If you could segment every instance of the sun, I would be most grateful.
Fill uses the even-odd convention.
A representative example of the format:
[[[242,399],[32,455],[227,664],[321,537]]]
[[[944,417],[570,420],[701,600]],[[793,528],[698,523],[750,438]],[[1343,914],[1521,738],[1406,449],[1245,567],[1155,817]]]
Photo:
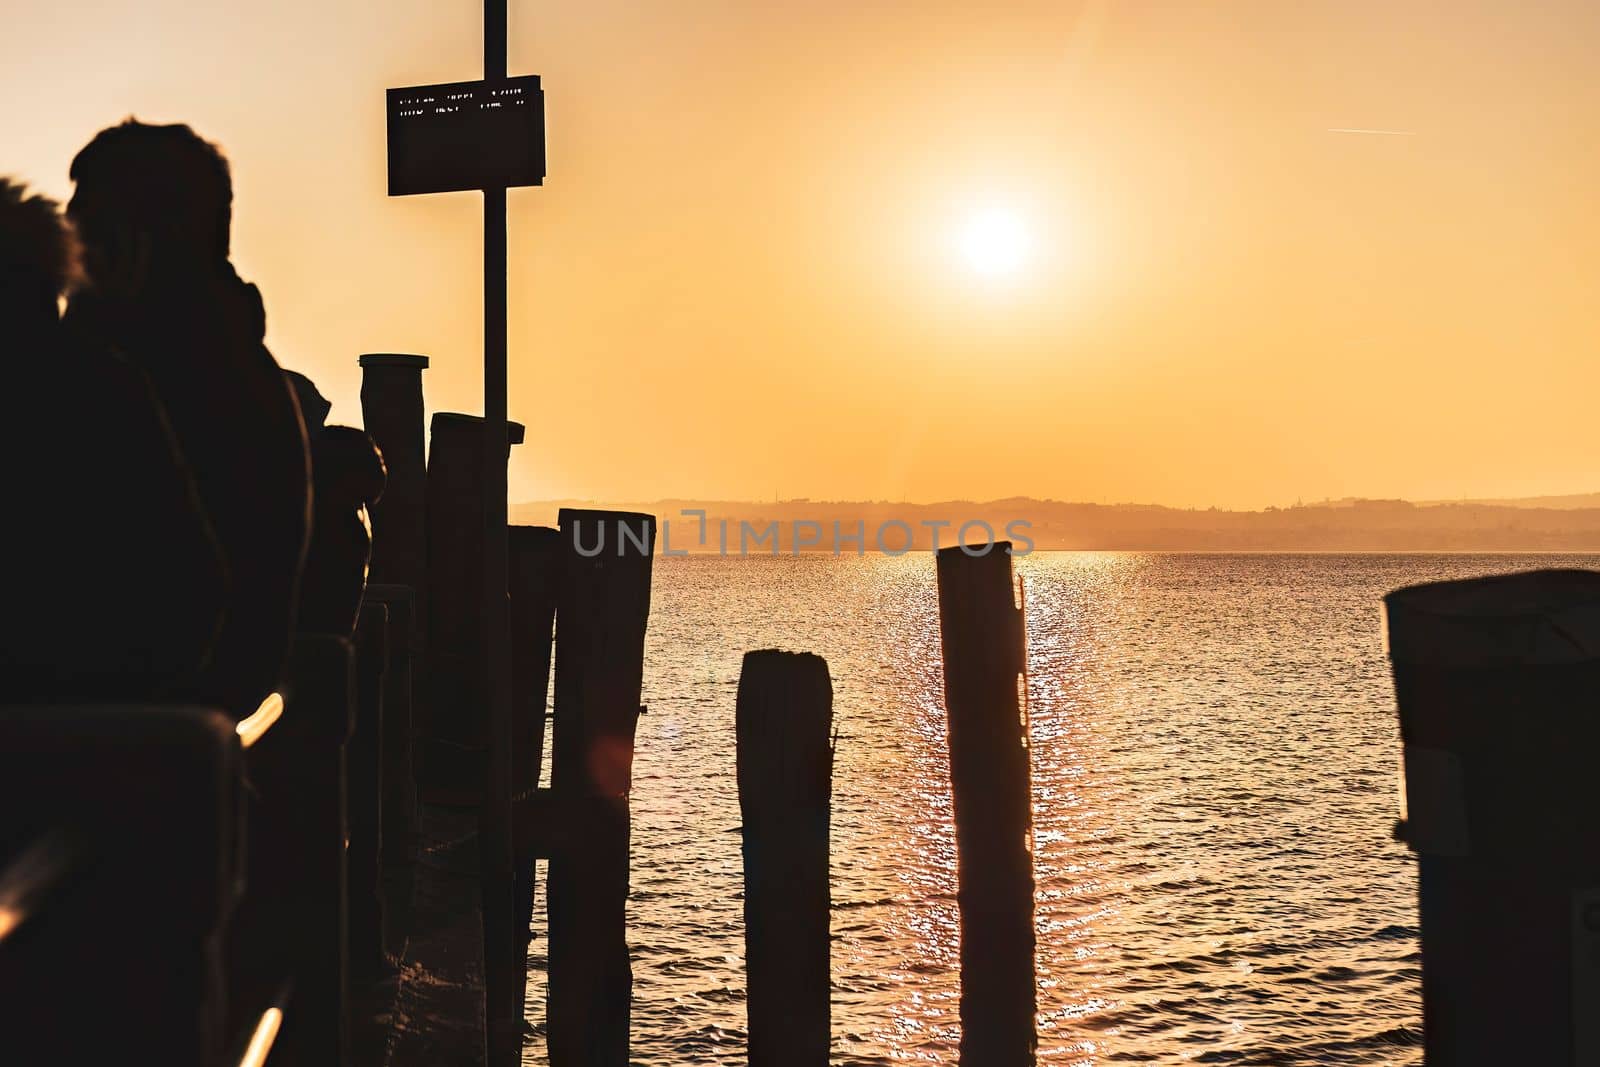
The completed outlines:
[[[976,273],[987,278],[1000,279],[1016,275],[1026,266],[1032,251],[1031,235],[1022,217],[1014,210],[1001,206],[990,206],[974,211],[964,220],[957,235],[957,245],[968,266]]]

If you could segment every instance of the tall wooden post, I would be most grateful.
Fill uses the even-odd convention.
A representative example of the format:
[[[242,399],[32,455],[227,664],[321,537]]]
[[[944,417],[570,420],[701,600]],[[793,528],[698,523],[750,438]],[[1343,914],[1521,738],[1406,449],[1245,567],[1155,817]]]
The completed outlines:
[[[402,931],[409,929],[417,824],[417,805],[413,757],[413,694],[414,661],[417,657],[416,596],[411,586],[368,583],[364,603],[383,606],[387,614],[386,671],[382,684],[380,843],[385,910],[385,946],[399,952]]]
[[[484,802],[494,720],[492,676],[485,673],[493,627],[483,611],[483,590],[488,580],[490,546],[504,543],[504,535],[486,538],[481,519],[497,484],[504,488],[507,453],[503,451],[496,475],[486,481],[480,458],[483,439],[492,434],[478,417],[440,411],[433,416],[428,472],[427,536],[430,584],[427,669],[428,698],[422,710],[421,782],[425,801],[474,806]],[[517,423],[508,423],[509,444],[521,443],[524,429]]]
[[[384,679],[388,668],[388,608],[380,602],[368,601],[362,605],[354,638],[354,658],[356,698],[354,727],[346,748],[347,872],[349,955],[353,976],[371,980],[383,967],[382,831]]]
[[[271,931],[263,953],[287,955],[293,984],[282,1039],[289,1062],[347,1064],[350,1046],[345,749],[353,729],[356,697],[352,646],[343,637],[303,634],[296,636],[282,722],[267,734],[252,759],[252,778],[271,814],[251,846],[251,857],[260,859],[273,887],[267,905],[275,907],[283,923]]]
[[[557,591],[562,560],[560,531],[551,527],[511,526],[509,560],[513,649],[514,762],[511,785],[514,797],[522,798],[538,787],[545,740],[545,722],[549,697]]]
[[[631,971],[626,935],[626,905],[629,881],[629,800],[633,751],[642,682],[644,642],[649,606],[655,519],[650,515],[565,509],[560,513],[563,565],[558,588],[552,786],[560,813],[573,824],[571,837],[551,858],[549,879],[549,996],[548,1049],[552,1067],[629,1067]]]
[[[426,664],[421,654],[427,617],[428,565],[426,543],[427,514],[426,429],[422,376],[430,361],[426,355],[369,352],[360,356],[363,426],[381,452],[387,473],[383,496],[370,506],[372,542],[365,601],[385,603],[389,614],[389,675],[384,686],[382,842],[385,876],[394,873],[398,880],[386,896],[395,913],[385,915],[390,932],[403,928],[410,896],[408,875],[416,826],[416,796],[413,755],[413,702],[426,702]]]
[[[511,526],[509,560],[513,654],[514,761],[511,783],[514,813],[534,797],[539,783],[545,740],[546,711],[549,698],[558,575],[562,560],[559,530],[547,527]],[[518,941],[525,958],[532,920],[537,855],[523,843],[515,856],[516,875],[515,894]],[[527,827],[513,827],[514,840],[525,841]]]
[[[387,475],[382,497],[370,506],[373,530],[369,582],[411,586],[420,598],[424,593],[426,570],[425,531],[425,432],[422,372],[429,364],[428,356],[371,352],[358,357],[362,371],[361,398],[364,427],[382,453]]]
[[[830,934],[829,831],[832,762],[832,687],[826,660],[813,654],[763,650],[745,654],[738,691],[736,716],[738,784],[741,804],[745,885],[744,909],[748,991],[748,1059],[751,1067],[827,1067],[830,1060]]]
[[[971,556],[960,545],[937,552],[937,574],[958,858],[961,935],[961,1062],[975,1067],[1011,1067],[1034,1064],[1036,1048],[1032,844],[1029,731],[1023,680],[1026,654],[1023,616],[1016,604],[1009,543],[999,541],[984,555]]]

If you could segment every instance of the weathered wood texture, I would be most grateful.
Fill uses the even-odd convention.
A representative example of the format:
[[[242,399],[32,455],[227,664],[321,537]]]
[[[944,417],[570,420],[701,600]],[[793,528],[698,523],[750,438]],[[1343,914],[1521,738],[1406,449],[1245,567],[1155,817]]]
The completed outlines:
[[[1034,1064],[1036,995],[1029,730],[1023,681],[1026,657],[1023,618],[1017,603],[1008,543],[998,542],[986,555],[970,556],[960,547],[942,549],[936,558],[958,861],[961,923],[961,1062],[976,1067],[1010,1067]]]
[[[550,861],[548,900],[550,930],[548,1046],[552,1067],[627,1067],[632,979],[626,933],[626,905],[629,881],[629,803],[635,731],[639,712],[655,533],[655,518],[642,514],[563,509],[560,518],[562,564],[558,589],[552,785],[562,817],[574,823],[573,838]]]
[[[826,660],[811,654],[764,650],[745,654],[736,698],[737,772],[741,807],[745,882],[744,914],[748,982],[749,1062],[753,1067],[828,1067],[830,1048],[830,920],[829,853],[831,779],[833,758],[831,681]]]

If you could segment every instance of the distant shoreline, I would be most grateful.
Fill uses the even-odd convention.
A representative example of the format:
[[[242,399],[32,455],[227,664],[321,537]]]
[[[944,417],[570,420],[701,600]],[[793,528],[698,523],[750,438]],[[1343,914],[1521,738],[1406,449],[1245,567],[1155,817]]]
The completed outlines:
[[[512,506],[513,523],[552,526],[562,508],[641,511],[656,515],[672,554],[834,554],[836,536],[843,539],[840,555],[856,555],[858,535],[867,554],[880,552],[880,534],[889,553],[920,551],[955,543],[957,530],[968,526],[968,543],[983,543],[987,535],[1006,540],[1008,528],[1019,531],[1035,551],[1104,551],[1239,554],[1600,554],[1600,508],[1568,505],[1588,498],[1566,496],[1559,507],[1542,506],[1540,502],[1415,504],[1396,500],[1353,500],[1252,511],[1176,509],[1157,505],[1109,505],[1016,498],[924,504],[801,500],[754,502],[666,499],[648,502],[536,501]]]

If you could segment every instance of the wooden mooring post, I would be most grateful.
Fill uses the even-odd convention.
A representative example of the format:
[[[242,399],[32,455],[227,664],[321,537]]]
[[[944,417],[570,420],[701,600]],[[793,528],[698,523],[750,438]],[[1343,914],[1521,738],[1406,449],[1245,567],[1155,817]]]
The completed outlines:
[[[407,928],[417,833],[417,804],[412,758],[414,659],[417,654],[416,597],[413,588],[404,585],[368,584],[365,603],[384,606],[387,617],[386,671],[382,688],[381,786],[380,829],[382,876],[385,886],[385,948],[397,952]]]
[[[744,911],[748,991],[748,1061],[752,1067],[827,1067],[830,1051],[830,911],[829,856],[831,780],[833,757],[831,680],[826,660],[814,654],[764,650],[746,653],[736,699],[737,773],[741,807],[745,885]]]
[[[371,980],[384,966],[382,873],[382,820],[384,717],[384,683],[388,668],[388,609],[382,602],[368,601],[362,604],[354,637],[355,721],[346,749],[346,803],[348,840],[347,869],[349,956],[353,978]]]
[[[484,607],[486,535],[481,518],[488,492],[482,456],[487,429],[483,418],[442,411],[433,415],[427,478],[427,546],[428,568],[427,680],[430,695],[422,709],[423,726],[419,740],[419,777],[424,799],[437,803],[475,805],[482,801],[490,736],[490,678],[486,668],[486,641],[490,627]],[[510,447],[522,443],[525,428],[509,422],[501,467],[507,462]]]
[[[630,830],[629,799],[635,731],[640,711],[644,642],[649,606],[656,519],[644,514],[563,509],[559,518],[562,564],[558,582],[552,786],[561,817],[572,825],[570,839],[551,856],[548,887],[549,947],[548,1049],[551,1067],[628,1067],[632,977],[626,934]]]
[[[425,511],[426,503],[424,421],[422,373],[430,361],[425,355],[373,353],[358,357],[363,376],[360,395],[365,430],[382,451],[387,477],[382,497],[371,505],[373,533],[369,578],[372,583],[410,586],[422,598],[426,584]]]
[[[1600,792],[1593,769],[1600,742],[1600,572],[1571,569],[1530,571],[1411,586],[1384,597],[1403,754],[1402,817],[1395,834],[1416,852],[1424,1061],[1432,1067],[1512,1063],[1590,1067],[1600,1063]]]
[[[1009,543],[999,541],[983,554],[969,555],[969,548],[958,546],[939,550],[936,561],[957,846],[961,929],[961,1062],[976,1067],[1010,1067],[1034,1064],[1036,1045],[1036,989],[1029,732],[1024,677],[1026,656],[1024,618],[1016,600]]]
[[[267,940],[251,943],[255,960],[283,955],[292,984],[281,1040],[287,1062],[341,1064],[350,1061],[347,880],[346,747],[353,729],[356,694],[352,644],[342,637],[300,634],[295,638],[282,724],[270,731],[251,759],[252,782],[267,815],[250,843],[251,877],[260,880],[254,892],[271,910],[273,919],[259,931]]]
[[[545,742],[547,707],[549,698],[558,575],[562,560],[560,531],[551,527],[512,526],[509,532],[509,570],[511,598],[513,729],[511,788],[515,807],[528,808],[538,789]],[[515,895],[520,932],[528,931],[532,921],[536,851],[525,843],[517,846]],[[529,938],[521,935],[517,941],[524,963]]]
[[[559,564],[559,532],[553,528],[516,526],[507,528],[508,640],[509,691],[505,696],[509,721],[492,728],[488,785],[482,823],[483,929],[489,1067],[518,1061],[521,1047],[536,860],[532,850],[518,848],[514,813],[519,801],[530,800],[536,790],[541,760],[552,653],[556,574]]]

